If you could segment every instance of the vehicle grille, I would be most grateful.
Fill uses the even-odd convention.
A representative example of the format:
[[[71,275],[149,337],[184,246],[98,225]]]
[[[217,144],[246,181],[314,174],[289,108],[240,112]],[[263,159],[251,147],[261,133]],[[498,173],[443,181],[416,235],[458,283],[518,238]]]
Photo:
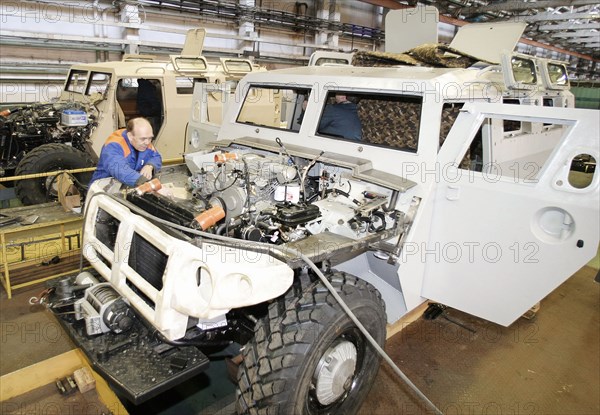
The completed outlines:
[[[163,287],[163,275],[167,264],[168,256],[153,245],[137,233],[134,233],[133,236],[128,261],[128,265],[133,269],[159,292]]]
[[[156,305],[154,301],[150,298],[142,291],[136,286],[128,279],[125,280],[127,286],[140,298],[149,306],[154,310]]]
[[[121,222],[104,210],[100,208],[97,214],[95,229],[95,234],[96,238],[112,251],[114,251],[117,234],[118,229]]]

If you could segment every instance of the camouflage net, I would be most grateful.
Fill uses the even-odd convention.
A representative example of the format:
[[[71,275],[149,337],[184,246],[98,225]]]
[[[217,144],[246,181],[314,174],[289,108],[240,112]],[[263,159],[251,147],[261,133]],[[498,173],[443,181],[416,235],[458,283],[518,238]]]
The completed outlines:
[[[482,60],[459,51],[446,45],[440,44],[426,44],[414,48],[404,53],[398,53],[376,52],[360,51],[355,53],[352,62],[353,66],[373,67],[406,66],[421,66],[447,68],[466,68]]]
[[[362,124],[362,141],[367,143],[381,145],[393,148],[411,151],[416,151],[418,144],[419,123],[421,118],[421,105],[420,101],[411,101],[403,102],[366,98],[362,98],[357,105],[358,114]]]

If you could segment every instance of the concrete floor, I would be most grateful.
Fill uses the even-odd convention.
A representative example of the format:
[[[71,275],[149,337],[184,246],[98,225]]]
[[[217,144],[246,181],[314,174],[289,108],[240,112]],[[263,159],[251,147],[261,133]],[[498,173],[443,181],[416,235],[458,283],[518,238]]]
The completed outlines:
[[[541,308],[533,320],[520,319],[507,328],[496,325],[455,310],[448,310],[434,321],[420,319],[389,340],[385,349],[393,360],[428,398],[445,414],[490,414],[535,415],[600,414],[600,285],[593,280],[598,270],[588,267],[584,267],[541,302]],[[359,414],[425,414],[427,408],[413,396],[388,367],[384,366]]]
[[[510,327],[504,328],[451,309],[433,321],[420,319],[387,341],[386,351],[415,384],[446,414],[490,414],[535,415],[566,414],[591,415],[600,413],[600,284],[593,281],[597,271],[590,267],[584,267],[541,302],[541,308],[534,320],[520,319]],[[38,288],[16,291],[12,300],[8,300],[4,291],[0,298],[0,376],[68,350],[74,346],[51,315],[38,307],[28,305],[29,298],[42,290]],[[381,369],[370,394],[358,414],[364,415],[427,414],[431,413],[384,364]],[[210,413],[203,405],[210,406],[210,412],[215,410],[213,394],[200,400],[189,384],[159,399],[174,405],[145,405],[142,413]],[[234,390],[232,384],[225,389]],[[192,403],[182,406],[183,401]]]

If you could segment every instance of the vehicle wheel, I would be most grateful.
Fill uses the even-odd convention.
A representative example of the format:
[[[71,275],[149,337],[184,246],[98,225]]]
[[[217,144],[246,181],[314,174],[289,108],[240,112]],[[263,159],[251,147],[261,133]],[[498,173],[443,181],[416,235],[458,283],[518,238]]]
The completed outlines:
[[[242,352],[243,360],[238,371],[237,414],[282,414],[307,415],[321,413],[351,414],[356,413],[371,387],[379,367],[380,357],[327,289],[320,281],[311,282],[305,277],[293,285],[287,294],[270,305],[268,315],[257,322],[254,338],[245,345]],[[386,331],[386,315],[380,293],[368,283],[348,274],[336,272],[329,278],[332,284],[359,320],[364,324],[381,347],[384,343]]]
[[[29,152],[20,162],[15,172],[16,176],[54,171],[64,169],[75,169],[94,166],[93,162],[87,154],[68,145],[55,143],[42,145]],[[32,179],[20,180],[16,182],[16,194],[24,205],[30,205],[44,203],[48,201],[57,200],[56,183],[55,176],[50,176],[37,179]],[[74,174],[74,176],[83,184],[87,185],[93,172]]]

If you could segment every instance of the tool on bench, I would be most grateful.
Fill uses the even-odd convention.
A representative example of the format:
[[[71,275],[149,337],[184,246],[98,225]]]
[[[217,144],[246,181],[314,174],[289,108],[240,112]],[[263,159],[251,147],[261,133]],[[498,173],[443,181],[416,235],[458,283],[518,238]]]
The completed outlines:
[[[37,221],[39,217],[38,215],[20,216],[16,216],[14,217],[3,214],[0,214],[0,227],[7,226],[11,224],[18,223],[23,226],[32,225]]]

